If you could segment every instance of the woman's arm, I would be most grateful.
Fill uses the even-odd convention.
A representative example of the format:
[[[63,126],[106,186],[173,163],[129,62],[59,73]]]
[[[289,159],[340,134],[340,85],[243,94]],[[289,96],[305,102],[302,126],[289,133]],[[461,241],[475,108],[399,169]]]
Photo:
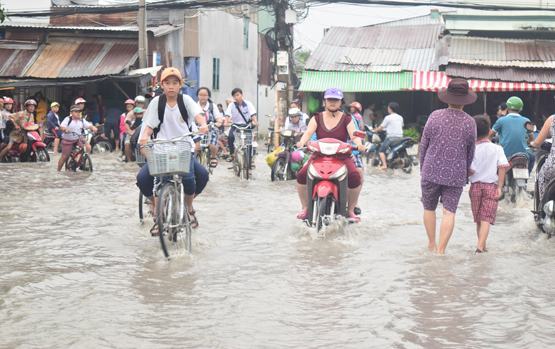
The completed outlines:
[[[550,134],[550,130],[552,126],[553,122],[553,115],[547,119],[542,128],[538,136],[534,141],[530,143],[530,147],[531,146],[535,148],[541,146],[542,143],[547,139]]]
[[[352,119],[347,126],[347,130],[349,134],[351,140],[358,146],[358,150],[362,151],[364,150],[364,146],[362,142],[361,138],[358,137],[354,135],[355,131],[357,131],[353,121]]]
[[[309,123],[306,131],[303,135],[301,139],[297,144],[297,147],[301,148],[305,146],[305,145],[312,136],[316,131],[317,127],[316,119],[315,117],[311,119]]]

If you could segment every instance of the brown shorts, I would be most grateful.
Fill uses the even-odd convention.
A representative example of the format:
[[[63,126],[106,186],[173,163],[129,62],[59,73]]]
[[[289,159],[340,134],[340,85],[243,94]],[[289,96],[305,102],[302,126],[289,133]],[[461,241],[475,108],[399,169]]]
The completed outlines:
[[[62,139],[62,143],[61,141],[62,147],[62,156],[68,156],[70,155],[74,145],[76,145],[83,146],[83,142],[79,139],[74,141]]]

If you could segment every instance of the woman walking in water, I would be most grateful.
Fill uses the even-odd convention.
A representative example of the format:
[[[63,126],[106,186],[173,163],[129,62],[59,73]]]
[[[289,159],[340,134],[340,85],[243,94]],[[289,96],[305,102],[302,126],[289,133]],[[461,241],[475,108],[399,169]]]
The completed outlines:
[[[438,96],[441,101],[448,104],[448,108],[434,111],[430,116],[424,128],[420,146],[421,180],[422,200],[424,211],[424,223],[429,241],[428,245],[429,251],[436,251],[441,255],[443,255],[454,228],[456,211],[464,186],[468,183],[469,172],[474,156],[476,137],[476,124],[473,118],[462,110],[464,106],[475,102],[477,95],[469,89],[468,82],[463,79],[454,79],[449,83],[448,88],[438,92]],[[440,200],[443,205],[443,217],[441,222],[439,244],[436,243],[436,209]]]

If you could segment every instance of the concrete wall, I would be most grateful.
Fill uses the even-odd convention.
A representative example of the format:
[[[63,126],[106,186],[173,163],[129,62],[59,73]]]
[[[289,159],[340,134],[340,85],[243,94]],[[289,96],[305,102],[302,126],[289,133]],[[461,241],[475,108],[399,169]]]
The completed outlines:
[[[243,41],[243,19],[222,11],[206,11],[199,16],[200,68],[200,86],[207,86],[212,90],[213,58],[220,58],[220,89],[213,92],[212,98],[215,103],[224,103],[226,98],[230,98],[232,88],[239,87],[243,90],[246,99],[257,105],[257,69],[258,45],[257,26],[251,22],[249,26],[249,48],[244,50]]]

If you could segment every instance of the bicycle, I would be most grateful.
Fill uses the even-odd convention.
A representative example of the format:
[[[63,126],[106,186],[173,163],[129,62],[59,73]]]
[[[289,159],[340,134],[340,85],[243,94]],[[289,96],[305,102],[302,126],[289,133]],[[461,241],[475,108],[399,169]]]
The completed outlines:
[[[214,167],[210,166],[211,157],[210,142],[209,142],[213,128],[215,127],[213,123],[208,124],[209,129],[207,134],[202,135],[200,142],[200,147],[201,147],[200,151],[196,156],[202,166],[206,168],[210,174],[213,174]]]
[[[139,220],[141,225],[144,224],[144,213],[143,206],[144,204],[149,205],[150,205],[150,200],[147,198],[145,199],[141,191],[139,190],[138,212],[139,216]],[[143,167],[146,162],[146,159],[142,154],[138,145],[135,150],[135,154],[136,162],[139,167]]]
[[[65,164],[66,171],[73,171],[75,172],[78,168],[82,171],[93,172],[93,168],[91,156],[85,152],[85,144],[81,145],[77,144],[73,146],[73,147],[69,157],[66,161]],[[80,136],[80,135],[74,132],[70,132],[73,134]]]
[[[235,155],[233,164],[233,168],[235,175],[242,179],[248,180],[250,177],[250,171],[252,166],[253,150],[253,131],[250,125],[244,127],[236,126],[235,124],[233,132],[236,132],[235,139]]]
[[[142,147],[149,167],[149,171],[152,176],[159,177],[160,181],[155,190],[156,204],[156,223],[158,227],[160,242],[165,257],[169,258],[183,249],[190,253],[192,249],[192,230],[190,218],[185,200],[185,195],[181,175],[191,171],[192,147],[188,135],[170,140],[153,140]]]

